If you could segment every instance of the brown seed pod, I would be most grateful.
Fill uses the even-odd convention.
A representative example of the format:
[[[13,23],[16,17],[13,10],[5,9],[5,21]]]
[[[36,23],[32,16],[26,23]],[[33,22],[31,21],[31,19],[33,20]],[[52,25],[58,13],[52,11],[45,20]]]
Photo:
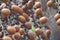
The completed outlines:
[[[42,25],[43,24],[47,22],[48,20],[49,19],[45,16],[44,16],[40,18],[39,21]]]
[[[3,8],[1,11],[2,15],[7,16],[11,15],[10,14],[10,10],[7,8]]]
[[[36,27],[35,32],[37,36],[42,35],[42,30],[39,28],[37,28]]]
[[[22,37],[20,33],[15,33],[14,35],[15,39],[18,39]]]
[[[20,9],[20,7],[16,5],[12,5],[11,8],[14,12],[21,14],[23,14],[23,11],[21,7]]]
[[[58,12],[56,15],[55,13],[54,19],[57,20],[60,18],[60,14]]]
[[[59,18],[56,22],[59,26],[60,24],[60,20]]]
[[[20,26],[18,25],[14,25],[14,26],[16,30],[16,32],[18,32],[20,28]]]
[[[19,16],[18,18],[20,22],[25,23],[26,22],[26,18],[23,16]]]
[[[32,40],[36,40],[34,38],[34,34],[33,33],[29,33],[28,36],[29,39]]]
[[[23,28],[20,28],[19,31],[20,34],[23,35],[25,34],[25,32]]]
[[[39,8],[41,8],[41,2],[35,2],[35,3],[34,7]]]
[[[51,34],[51,30],[47,29],[46,32],[48,38]]]
[[[48,1],[47,4],[48,7],[52,7],[53,3],[53,1]]]
[[[25,25],[27,29],[31,29],[32,25],[30,23],[26,22]]]
[[[27,21],[29,18],[28,14],[24,13],[21,15],[24,16],[26,19]]]
[[[16,31],[15,27],[11,26],[8,26],[7,28],[7,32],[12,35],[12,34],[16,33]]]
[[[29,2],[28,0],[27,5],[28,8],[32,8],[33,6],[32,2],[30,0]]]
[[[12,38],[8,36],[4,36],[3,39],[4,40],[12,40]]]
[[[42,15],[42,9],[38,8],[35,10],[36,15]]]
[[[1,0],[5,3],[7,3],[9,1],[7,0]]]

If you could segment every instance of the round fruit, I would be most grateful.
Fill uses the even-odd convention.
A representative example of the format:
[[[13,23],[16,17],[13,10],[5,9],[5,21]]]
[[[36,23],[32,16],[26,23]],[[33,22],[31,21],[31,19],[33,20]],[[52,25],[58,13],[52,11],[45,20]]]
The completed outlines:
[[[48,1],[47,4],[48,7],[50,7],[54,4],[53,3],[52,1]]]
[[[26,18],[23,16],[19,16],[18,18],[20,22],[25,23],[26,22]]]
[[[32,8],[33,6],[32,2],[30,0],[29,2],[28,0],[27,5],[28,8]]]
[[[10,15],[10,10],[7,8],[3,8],[1,11],[2,15],[6,16]]]
[[[27,21],[29,18],[28,14],[24,13],[21,15],[24,16],[26,19]]]
[[[39,21],[39,22],[43,24],[47,22],[48,20],[49,19],[45,16],[44,16],[40,18]]]
[[[20,8],[20,7],[16,5],[12,5],[11,7],[13,11],[17,13],[22,14],[23,12],[22,8]]]
[[[35,10],[36,15],[37,14],[38,15],[42,15],[42,9],[38,8]]]
[[[4,40],[12,40],[12,38],[8,36],[4,36],[3,39]]]
[[[28,36],[28,37],[30,40],[34,40],[34,34],[33,33],[29,33]]]
[[[47,37],[49,37],[51,33],[51,30],[47,29],[46,31]]]
[[[39,8],[41,8],[41,3],[39,2],[35,2],[35,3],[34,7]]]
[[[19,31],[20,34],[23,35],[25,34],[25,32],[23,28],[20,28]]]
[[[27,29],[31,29],[32,25],[31,24],[27,22],[26,24],[25,22],[25,25]]]
[[[42,30],[39,28],[37,28],[36,27],[35,32],[37,36],[42,35]]]
[[[60,18],[60,14],[58,12],[54,17],[55,20],[58,20]]]
[[[14,36],[17,40],[18,39],[22,37],[20,34],[21,33],[15,33]]]
[[[15,27],[11,26],[8,26],[7,28],[7,32],[12,35],[12,34],[16,33],[16,31]]]
[[[59,18],[56,22],[59,26],[60,24],[60,20]]]
[[[18,25],[14,25],[14,26],[16,30],[16,32],[18,32],[20,28],[20,26]]]

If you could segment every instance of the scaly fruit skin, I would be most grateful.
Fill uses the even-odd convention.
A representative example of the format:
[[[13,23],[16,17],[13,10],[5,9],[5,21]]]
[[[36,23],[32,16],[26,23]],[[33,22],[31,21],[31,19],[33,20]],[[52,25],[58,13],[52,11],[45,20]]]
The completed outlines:
[[[48,7],[52,7],[53,3],[52,1],[48,1],[47,4]]]
[[[45,15],[43,18],[42,16],[39,20],[40,23],[43,24],[47,22],[48,20],[48,19]]]
[[[42,15],[42,9],[41,8],[37,8],[35,11],[35,14],[38,15]]]
[[[8,26],[7,28],[7,32],[12,35],[12,34],[16,33],[16,31],[15,27],[11,26]]]
[[[60,18],[60,14],[58,12],[56,15],[55,13],[54,19],[57,20]]]
[[[19,31],[20,34],[23,35],[25,34],[25,30],[22,28],[20,28]]]
[[[39,2],[35,2],[35,3],[34,7],[39,8],[41,8],[41,3]]]
[[[19,16],[18,18],[20,22],[25,23],[26,22],[26,18],[23,16]]]
[[[30,23],[26,22],[25,25],[27,29],[31,29],[32,27],[32,25]]]
[[[12,38],[8,36],[4,36],[3,39],[4,40],[12,40]]]
[[[10,10],[6,8],[3,8],[1,11],[2,15],[4,15],[6,17],[10,15]]]
[[[37,28],[36,27],[35,32],[37,36],[42,35],[42,30],[39,28]]]
[[[15,39],[18,39],[22,37],[23,36],[19,33],[15,33],[14,35]]]

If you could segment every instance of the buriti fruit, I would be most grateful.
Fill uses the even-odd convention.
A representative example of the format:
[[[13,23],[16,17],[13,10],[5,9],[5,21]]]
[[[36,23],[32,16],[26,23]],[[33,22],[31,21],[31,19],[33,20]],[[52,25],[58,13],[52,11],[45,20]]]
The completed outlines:
[[[7,16],[11,15],[10,14],[10,10],[7,8],[3,8],[1,11],[2,15]]]
[[[16,33],[16,31],[15,27],[11,26],[8,26],[7,28],[7,32],[12,35],[12,34]]]
[[[39,8],[41,8],[41,2],[35,2],[35,3],[34,7]]]
[[[22,37],[20,33],[15,33],[14,35],[15,39],[18,39]]]
[[[60,14],[58,12],[56,15],[55,13],[54,19],[57,20],[60,18]]]
[[[37,36],[42,35],[42,30],[39,28],[37,28],[36,27],[35,32]]]
[[[4,36],[3,39],[4,40],[12,40],[12,38],[8,36]]]
[[[42,9],[41,8],[37,8],[35,11],[35,14],[38,15],[42,15]]]
[[[20,15],[18,18],[20,22],[25,23],[26,22],[26,18],[25,17]]]
[[[22,28],[20,28],[19,31],[20,34],[23,35],[25,34],[25,30]]]
[[[39,21],[39,22],[43,24],[47,22],[48,20],[49,19],[45,16],[44,16],[40,18]]]
[[[53,1],[48,1],[47,4],[48,7],[52,7],[53,3]]]

